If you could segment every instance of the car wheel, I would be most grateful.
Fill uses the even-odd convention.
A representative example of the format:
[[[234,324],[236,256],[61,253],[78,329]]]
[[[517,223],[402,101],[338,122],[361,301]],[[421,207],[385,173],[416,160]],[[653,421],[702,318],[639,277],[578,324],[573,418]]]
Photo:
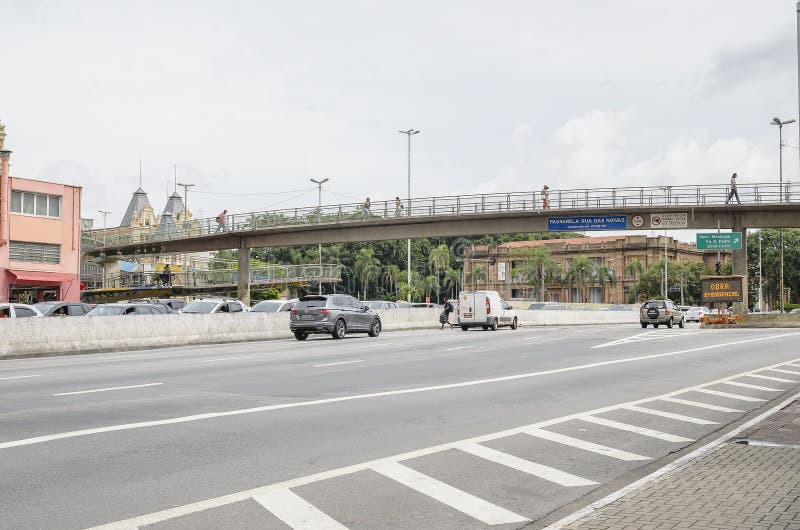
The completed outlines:
[[[682,318],[678,324],[679,328],[684,328],[684,319]]]
[[[484,326],[486,325],[482,326],[483,331],[484,330],[488,330],[489,328],[489,326]]]
[[[294,335],[297,340],[302,341],[306,340],[308,336],[308,333],[303,331],[297,331],[293,333],[295,334]]]
[[[334,339],[341,339],[345,337],[346,333],[346,326],[344,320],[339,319],[336,322],[332,335]]]
[[[490,327],[492,331],[496,331],[498,328],[498,320],[495,318],[492,323]]]
[[[516,330],[518,327],[518,321],[517,317],[514,317],[511,327],[512,330]]]
[[[467,326],[461,326],[462,331],[468,331],[469,327]]]
[[[673,319],[671,318],[666,322],[666,326],[671,329],[673,326]]]
[[[380,334],[381,330],[381,324],[380,320],[376,318],[377,319],[374,319],[370,327],[368,334],[371,337],[376,337]]]
[[[642,328],[647,328],[648,324],[649,323],[644,322],[640,322]]]
[[[654,323],[653,326],[654,328],[658,328],[659,326],[659,324],[658,323]]]

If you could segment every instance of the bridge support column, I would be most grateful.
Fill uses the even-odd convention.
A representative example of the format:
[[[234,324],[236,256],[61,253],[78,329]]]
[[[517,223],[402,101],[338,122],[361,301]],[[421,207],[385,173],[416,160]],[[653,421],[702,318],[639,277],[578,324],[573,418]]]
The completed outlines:
[[[732,250],[732,275],[742,275],[743,302],[734,302],[733,308],[736,313],[740,315],[746,315],[748,311],[748,275],[747,252],[747,229],[742,223],[741,214],[735,212],[732,225],[732,231],[742,233],[742,248],[739,250]]]
[[[237,290],[237,298],[249,306],[250,304],[250,290],[251,286],[250,277],[250,248],[246,246],[244,238],[241,238],[238,250],[238,267]]]

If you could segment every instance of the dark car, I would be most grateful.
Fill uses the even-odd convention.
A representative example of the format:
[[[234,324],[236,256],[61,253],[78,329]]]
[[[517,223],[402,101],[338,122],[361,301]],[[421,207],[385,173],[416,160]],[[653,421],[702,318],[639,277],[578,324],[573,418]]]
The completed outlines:
[[[642,328],[646,328],[648,324],[652,324],[654,328],[658,328],[660,324],[664,324],[671,329],[676,322],[680,328],[683,328],[685,320],[684,314],[676,304],[671,300],[649,300],[642,305],[640,309],[640,323]]]
[[[152,299],[145,299],[131,300],[130,303],[145,303],[158,305],[164,308],[167,314],[172,314],[179,313],[182,308],[187,304],[183,299],[174,299],[166,298],[162,299],[154,298]]]
[[[161,304],[141,303],[110,303],[99,305],[90,311],[86,316],[109,316],[132,315],[167,315],[167,310]]]
[[[290,329],[298,340],[304,340],[312,333],[324,333],[331,334],[335,340],[344,338],[347,333],[367,333],[372,337],[376,337],[380,334],[382,327],[381,319],[376,312],[352,296],[340,294],[330,295],[311,295],[301,297],[292,310],[290,316]]]
[[[88,304],[77,302],[55,301],[50,301],[33,304],[44,316],[83,316],[90,312],[91,308]]]

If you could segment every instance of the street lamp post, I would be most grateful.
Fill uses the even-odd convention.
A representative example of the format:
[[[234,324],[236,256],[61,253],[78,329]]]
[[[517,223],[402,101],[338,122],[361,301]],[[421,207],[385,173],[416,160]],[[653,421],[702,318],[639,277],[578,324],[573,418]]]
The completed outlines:
[[[797,120],[793,119],[783,121],[776,117],[769,123],[778,126],[779,132],[779,202],[784,203],[784,198],[782,168],[782,150],[783,146],[782,137],[782,126],[788,124],[793,123]],[[780,310],[784,313],[784,252],[783,229],[779,228],[780,271],[779,276],[779,290]]]
[[[105,232],[106,228],[107,216],[112,212],[108,211],[99,210],[101,211],[97,211],[103,215],[103,231],[104,229],[103,236],[105,242],[107,235]],[[104,262],[103,265],[101,277],[102,287],[105,288],[106,286],[106,267]]]
[[[419,133],[420,131],[412,128],[412,129],[398,131],[399,133],[408,135],[408,155],[407,172],[408,184],[407,207],[407,215],[411,215],[411,136]],[[411,284],[412,280],[411,269],[411,240],[410,237],[407,241],[407,281],[408,287],[407,298],[407,302],[411,302]]]
[[[191,226],[187,217],[189,212],[188,209],[188,189],[196,185],[193,184],[180,183],[175,184],[184,188],[184,200],[183,225],[187,236],[191,236]],[[188,263],[188,254],[184,253],[183,259],[184,281],[186,286],[189,286],[188,275],[189,270]]]
[[[103,227],[104,231],[106,229],[106,225],[107,217],[111,212],[109,211],[105,211],[99,210],[101,211],[97,211],[103,215]]]
[[[322,189],[322,184],[330,180],[329,178],[325,178],[321,180],[318,180],[311,178],[310,181],[318,185],[318,223],[321,222],[321,211]],[[318,294],[322,296],[322,260],[321,243],[318,244],[319,262],[319,269],[318,290]]]
[[[759,244],[758,253],[759,251],[758,274],[759,283],[758,290],[758,299],[759,311],[764,312],[763,295],[763,289],[762,266],[762,236],[759,232],[758,240]]]

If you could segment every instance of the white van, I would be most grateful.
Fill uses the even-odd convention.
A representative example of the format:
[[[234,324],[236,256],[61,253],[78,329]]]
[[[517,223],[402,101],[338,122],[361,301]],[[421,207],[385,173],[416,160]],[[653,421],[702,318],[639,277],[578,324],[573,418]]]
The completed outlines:
[[[501,326],[508,326],[515,330],[518,325],[518,317],[514,310],[504,301],[500,297],[496,291],[463,291],[459,293],[457,312],[459,326],[465,331],[472,327],[481,327],[485,330],[490,329],[495,330]]]

